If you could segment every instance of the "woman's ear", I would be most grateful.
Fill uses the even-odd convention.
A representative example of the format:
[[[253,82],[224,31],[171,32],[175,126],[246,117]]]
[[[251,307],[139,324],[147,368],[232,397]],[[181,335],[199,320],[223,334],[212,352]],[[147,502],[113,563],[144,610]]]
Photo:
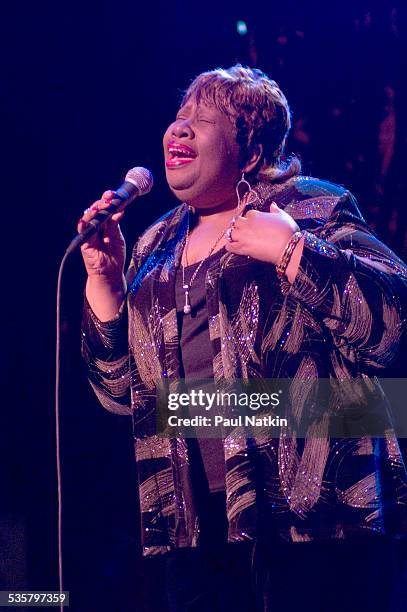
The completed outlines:
[[[253,147],[251,154],[249,158],[242,169],[242,172],[246,173],[250,173],[256,166],[259,162],[263,155],[263,148],[262,144],[258,144]]]

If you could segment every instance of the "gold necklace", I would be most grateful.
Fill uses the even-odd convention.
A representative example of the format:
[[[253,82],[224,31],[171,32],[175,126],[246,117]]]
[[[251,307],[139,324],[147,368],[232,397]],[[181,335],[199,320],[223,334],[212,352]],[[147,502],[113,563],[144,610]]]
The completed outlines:
[[[221,240],[227,231],[228,225],[221,233],[218,237],[208,253],[204,259],[200,261],[198,266],[192,275],[188,283],[185,282],[185,266],[182,266],[182,278],[183,288],[185,296],[185,303],[183,309],[184,314],[191,314],[191,305],[189,295],[190,290],[191,286],[204,262],[210,257]],[[190,222],[189,211],[188,212],[188,222],[186,235],[185,250],[185,257],[186,263],[188,262],[187,255],[188,246],[189,240]],[[237,208],[239,210],[239,204]]]

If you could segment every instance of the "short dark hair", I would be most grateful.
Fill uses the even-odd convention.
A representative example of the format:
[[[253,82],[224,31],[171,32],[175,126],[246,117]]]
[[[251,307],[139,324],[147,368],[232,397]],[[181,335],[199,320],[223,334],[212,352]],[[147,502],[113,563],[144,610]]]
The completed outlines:
[[[256,145],[261,144],[263,148],[263,156],[253,172],[254,178],[276,181],[285,180],[300,173],[301,169],[300,161],[294,155],[284,164],[281,159],[287,136],[291,126],[291,114],[287,100],[277,83],[260,70],[247,67],[238,64],[228,69],[219,68],[205,72],[197,76],[184,94],[182,106],[192,97],[198,102],[212,104],[229,117],[236,129],[236,139],[240,146],[243,166],[251,155]]]

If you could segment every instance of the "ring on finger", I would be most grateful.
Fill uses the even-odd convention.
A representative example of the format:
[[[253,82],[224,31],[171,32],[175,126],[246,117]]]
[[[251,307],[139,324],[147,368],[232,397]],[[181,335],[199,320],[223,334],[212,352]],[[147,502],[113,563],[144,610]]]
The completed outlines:
[[[230,242],[234,242],[233,241],[232,233],[235,227],[236,219],[236,217],[234,216],[231,221],[230,226],[227,231],[226,234],[227,237]]]
[[[229,241],[229,242],[233,242],[232,231],[233,231],[233,227],[232,226],[228,228],[226,232],[226,236]]]

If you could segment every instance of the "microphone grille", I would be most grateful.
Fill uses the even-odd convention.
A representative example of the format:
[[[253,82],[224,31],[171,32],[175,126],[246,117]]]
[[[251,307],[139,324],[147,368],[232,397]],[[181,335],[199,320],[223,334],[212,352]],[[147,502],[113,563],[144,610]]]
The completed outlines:
[[[137,188],[140,196],[148,193],[151,189],[153,185],[153,176],[151,172],[147,169],[142,167],[134,167],[128,171],[126,175],[125,180],[130,182],[134,184]]]

